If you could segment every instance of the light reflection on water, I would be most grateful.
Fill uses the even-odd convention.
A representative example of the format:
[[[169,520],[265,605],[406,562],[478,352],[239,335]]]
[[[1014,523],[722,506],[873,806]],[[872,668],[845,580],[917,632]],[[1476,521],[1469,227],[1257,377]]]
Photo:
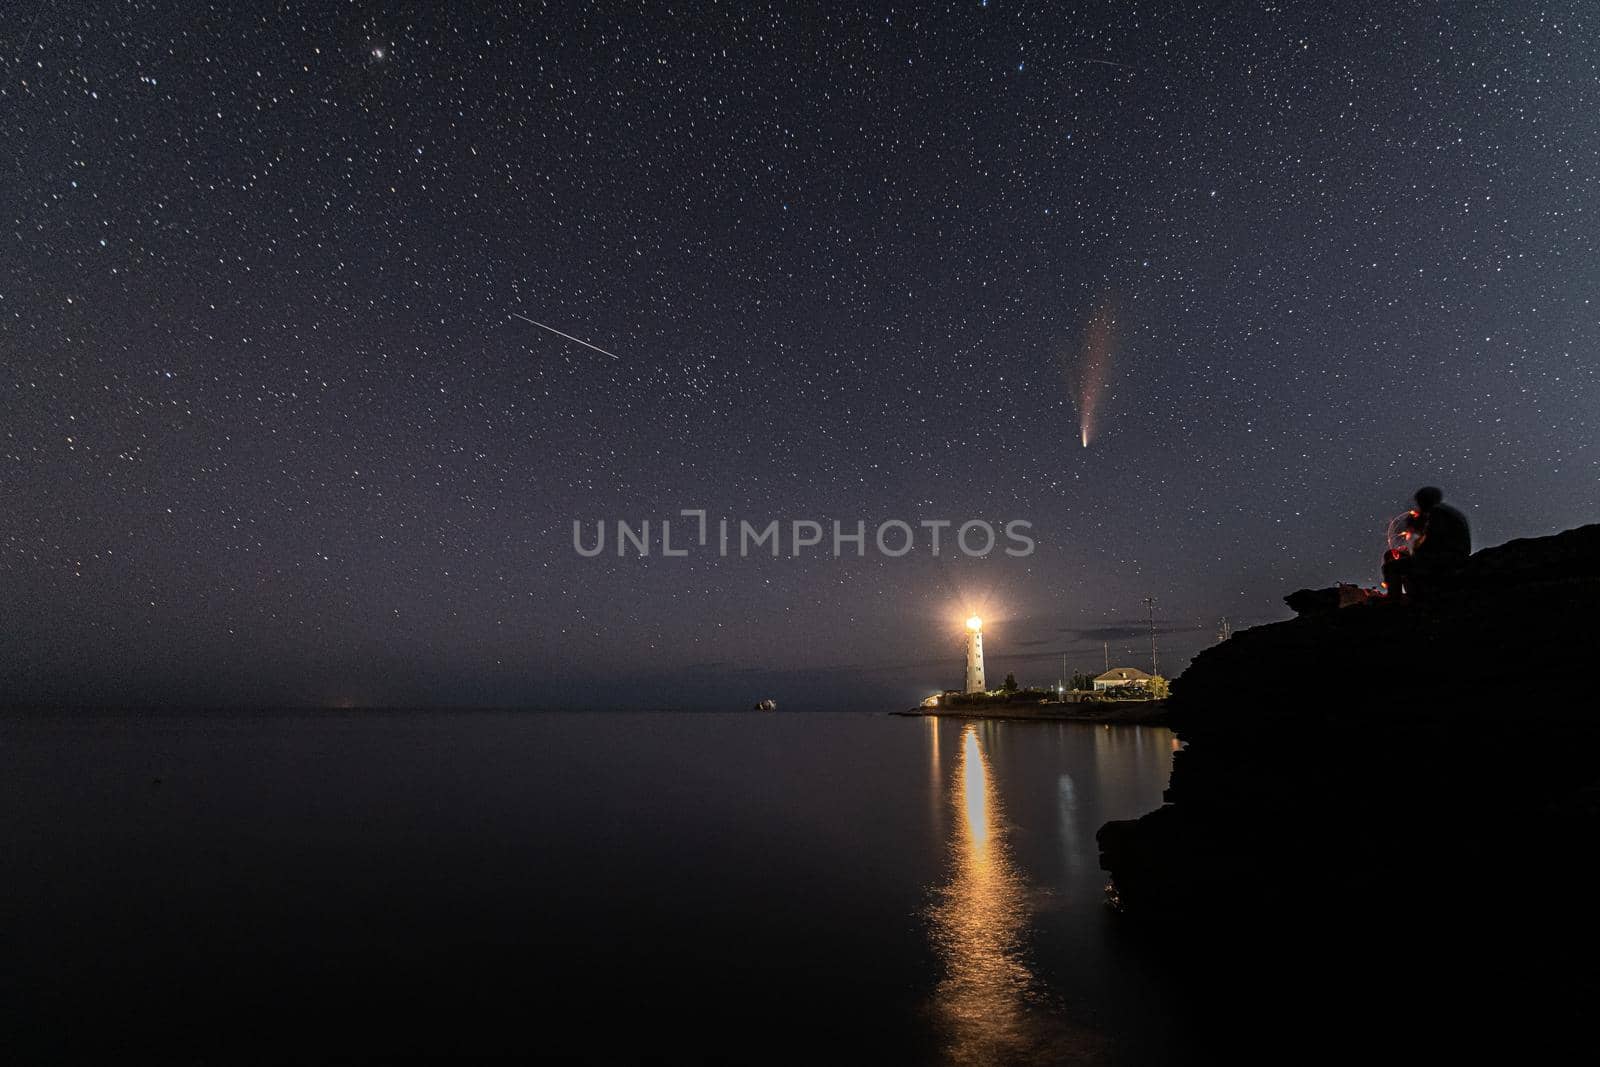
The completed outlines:
[[[1170,734],[1160,729],[873,716],[433,712],[435,711],[0,715],[1,913],[8,916],[5,965],[0,968],[0,1034],[34,1034],[11,1062],[115,1062],[115,1055],[71,1055],[62,1041],[173,1049],[176,1058],[296,1060],[312,1039],[329,1062],[462,1057],[607,1061],[794,1059],[812,1062],[1172,1062],[1181,1032],[1162,1017],[1172,999],[1106,920],[1094,829],[1157,807],[1171,762]],[[573,1026],[609,1004],[627,1025]],[[94,1034],[76,1024],[87,1005],[103,1021]],[[262,1031],[261,1014],[289,1021]]]
[[[1029,888],[1010,851],[1002,802],[977,727],[969,723],[962,729],[960,750],[948,799],[952,817],[949,844],[950,879],[941,889],[931,911],[932,938],[945,972],[935,992],[934,1013],[939,1022],[948,1059],[955,1063],[997,1063],[1068,1051],[1073,1041],[1047,1009],[1045,995],[1028,963],[1025,940],[1030,917]]]

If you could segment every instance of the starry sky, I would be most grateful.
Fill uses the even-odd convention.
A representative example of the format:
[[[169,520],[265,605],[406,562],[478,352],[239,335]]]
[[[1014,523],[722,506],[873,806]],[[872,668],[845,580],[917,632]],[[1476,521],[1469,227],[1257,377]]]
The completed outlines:
[[[1163,673],[1175,674],[1217,631],[1288,616],[1280,598],[1297,587],[1375,581],[1385,522],[1429,481],[1471,516],[1478,546],[1600,519],[1600,14],[1591,3],[1057,3],[560,5],[8,1],[0,33],[0,580],[0,701],[737,708],[771,696],[786,708],[899,707],[962,678],[960,619],[983,612],[991,678],[1054,683],[1061,670],[1150,665],[1144,598],[1154,597]],[[683,507],[738,520],[1028,519],[1038,547],[1031,557],[579,558],[571,523],[672,517]],[[569,342],[517,316],[552,325],[617,357]]]

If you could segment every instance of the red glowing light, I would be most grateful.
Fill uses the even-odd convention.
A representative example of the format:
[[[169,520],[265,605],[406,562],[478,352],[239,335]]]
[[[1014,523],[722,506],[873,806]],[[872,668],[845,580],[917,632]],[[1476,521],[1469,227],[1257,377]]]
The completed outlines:
[[[1412,550],[1420,532],[1413,528],[1419,513],[1413,510],[1397,515],[1388,521],[1386,532],[1386,546],[1392,558],[1398,558],[1403,554]]]

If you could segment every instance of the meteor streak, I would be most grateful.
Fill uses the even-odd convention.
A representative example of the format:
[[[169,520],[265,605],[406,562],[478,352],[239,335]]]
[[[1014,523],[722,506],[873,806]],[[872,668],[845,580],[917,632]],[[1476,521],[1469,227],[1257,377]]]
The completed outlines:
[[[544,329],[570,341],[574,342],[601,353],[615,360],[620,360],[620,357],[610,352],[581,339],[570,335],[545,324],[539,322],[519,313],[511,312],[511,316]]]
[[[1067,61],[1071,62],[1088,63],[1133,70],[1138,70],[1136,66],[1130,64],[1095,58],[1085,57],[1069,57]]]

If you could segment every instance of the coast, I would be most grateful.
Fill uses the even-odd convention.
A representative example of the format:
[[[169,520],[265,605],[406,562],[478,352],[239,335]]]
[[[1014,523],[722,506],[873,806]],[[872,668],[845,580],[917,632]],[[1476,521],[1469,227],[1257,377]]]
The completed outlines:
[[[1600,953],[1600,881],[1590,857],[1600,829],[1600,720],[1581,697],[1600,651],[1600,528],[1598,524],[1482,550],[1453,581],[1421,602],[1365,602],[1249,629],[1201,652],[1173,685],[1167,711],[1180,741],[1163,806],[1137,818],[1106,823],[1097,834],[1110,899],[1128,927],[1158,932],[1166,952],[1193,970],[1187,980],[1200,1014],[1225,1029],[1231,1005],[1210,1002],[1213,970],[1223,963],[1278,980],[1249,990],[1263,1017],[1324,1029],[1333,1010],[1352,996],[1402,1029],[1429,1018],[1435,1034],[1484,1036],[1486,1021],[1504,1022],[1504,1037],[1578,1030],[1600,989],[1592,964]]]
[[[999,703],[992,706],[915,708],[889,713],[896,716],[915,717],[938,717],[960,719],[1065,721],[1117,725],[1167,725],[1168,717],[1165,701],[1103,701],[1084,703],[1009,704]]]

